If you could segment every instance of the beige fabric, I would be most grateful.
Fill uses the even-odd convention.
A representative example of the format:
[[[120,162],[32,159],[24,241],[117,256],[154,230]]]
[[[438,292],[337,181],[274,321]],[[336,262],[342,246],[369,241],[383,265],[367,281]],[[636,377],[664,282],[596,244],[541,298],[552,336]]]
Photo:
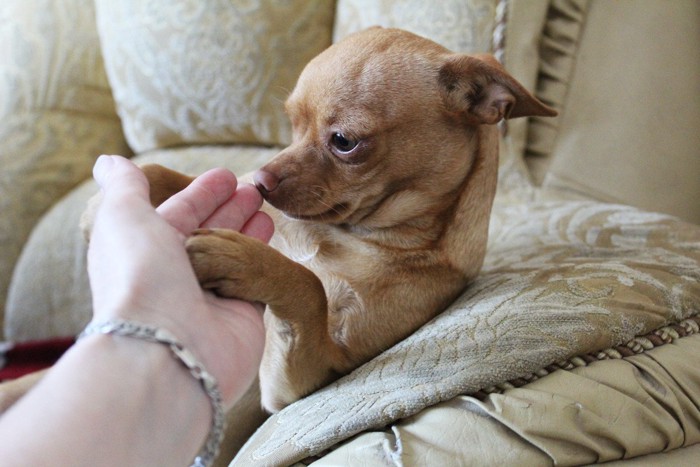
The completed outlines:
[[[646,213],[627,207],[589,202],[540,204],[525,206],[495,206],[491,242],[483,273],[448,310],[399,344],[342,379],[286,408],[266,422],[239,454],[233,465],[282,465],[301,460],[359,432],[386,425],[398,419],[408,417],[433,404],[518,377],[523,377],[559,360],[624,343],[636,335],[645,334],[667,322],[681,319],[700,312],[700,228],[662,215]]]
[[[66,0],[62,2],[43,0],[3,0],[0,4],[0,298],[0,338],[2,334],[2,319],[7,289],[16,260],[34,224],[47,209],[79,182],[89,176],[94,158],[102,152],[129,152],[124,141],[103,67],[94,20],[94,9],[92,0]]]
[[[454,466],[536,466],[547,465],[548,457],[521,439],[512,435],[507,427],[478,410],[471,398],[459,396],[451,400],[423,410],[417,414],[393,424],[386,430],[364,432],[314,462],[297,464],[297,466],[310,465],[314,467],[349,466],[375,467],[379,466],[404,467],[437,466],[445,467]]]
[[[41,221],[35,229],[17,265],[8,297],[6,313],[6,333],[8,339],[19,341],[77,334],[91,317],[91,301],[85,267],[85,243],[78,229],[79,218],[89,197],[97,191],[94,183],[89,181],[56,205]],[[155,151],[133,158],[136,163],[158,163],[191,174],[198,174],[214,167],[226,167],[241,175],[261,166],[277,153],[277,149],[214,146],[210,147],[189,147],[176,150]]]
[[[427,2],[420,0],[406,0],[398,2],[391,0],[338,0],[334,36],[336,42],[349,34],[372,26],[397,27],[431,39],[456,52],[475,53],[490,51],[497,0],[449,0],[438,2]]]
[[[572,465],[612,460],[668,450],[700,442],[700,402],[698,395],[700,388],[700,374],[696,360],[687,357],[700,354],[700,336],[692,336],[627,359],[599,362],[572,372],[559,372],[553,379],[543,378],[526,387],[491,396],[480,407],[550,456],[557,464]]]
[[[632,204],[650,210],[667,212],[696,223],[700,223],[700,69],[700,4],[693,0],[682,0],[671,2],[622,0],[620,1],[591,1],[574,59],[545,61],[547,78],[538,82],[541,94],[547,96],[562,95],[563,111],[554,134],[545,128],[531,127],[533,152],[551,146],[549,168],[544,177],[544,195],[549,197],[576,196]],[[568,41],[571,22],[559,21],[556,25],[550,21],[547,27],[553,29],[552,37]],[[565,95],[558,89],[566,86]]]
[[[505,39],[505,47],[503,61],[506,68],[524,87],[534,93],[537,81],[539,52],[538,48],[543,27],[545,23],[549,0],[510,0],[507,4]],[[499,172],[499,190],[502,195],[509,194],[515,199],[525,200],[534,196],[529,173],[523,158],[530,118],[520,118],[507,121],[507,136],[501,145],[501,168]]]
[[[536,93],[539,98],[561,112],[565,109],[565,105],[569,90],[570,82],[575,70],[578,49],[591,0],[552,0],[549,7],[538,46],[539,58],[534,64],[539,66]],[[533,117],[529,122],[527,143],[525,157],[533,182],[537,185],[541,185],[551,161],[550,154],[554,148],[559,127],[560,117],[553,118]]]
[[[526,386],[490,396],[483,401],[464,395],[426,409],[416,415],[402,420],[381,431],[363,433],[310,465],[314,467],[349,465],[377,466],[470,465],[521,465],[534,466],[557,465],[580,465],[671,451],[659,459],[676,460],[672,465],[694,465],[698,458],[679,448],[700,442],[700,368],[687,355],[700,355],[700,335],[694,335],[623,360],[600,361],[572,371],[559,371]],[[643,457],[630,465],[647,465]]]
[[[650,454],[634,458],[617,461],[612,461],[605,464],[605,467],[656,467],[660,466],[675,467],[683,467],[695,465],[700,457],[700,443],[683,448],[675,449],[671,451]]]
[[[245,0],[160,0],[145,2],[138,0],[97,0],[97,18],[107,70],[128,141],[137,152],[183,144],[224,144],[237,143],[286,144],[290,139],[290,128],[282,105],[305,64],[331,43],[334,5],[331,1],[318,2],[305,0],[252,2]]]

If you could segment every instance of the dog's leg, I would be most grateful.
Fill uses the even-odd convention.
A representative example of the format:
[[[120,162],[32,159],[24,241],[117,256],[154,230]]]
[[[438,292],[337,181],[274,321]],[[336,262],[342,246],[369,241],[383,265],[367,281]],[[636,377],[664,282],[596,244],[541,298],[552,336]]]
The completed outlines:
[[[270,416],[261,408],[260,398],[259,381],[256,379],[244,394],[228,412],[226,417],[227,421],[225,436],[220,448],[220,452],[213,465],[215,467],[227,467],[236,454],[249,438],[264,422]]]
[[[24,376],[20,378],[0,384],[0,415],[13,405],[35,385],[36,385],[46,372],[46,370],[41,370]]]
[[[332,339],[328,330],[327,301],[323,285],[313,272],[294,262],[264,243],[234,231],[224,230],[199,230],[187,241],[187,249],[198,278],[203,287],[213,290],[219,295],[266,303],[271,314],[266,314],[266,346],[260,373],[263,406],[269,411],[276,411],[336,378],[342,369],[343,352]]]
[[[157,207],[173,195],[181,191],[189,185],[195,178],[156,164],[148,164],[140,167],[149,181],[150,189],[150,198],[152,205]]]

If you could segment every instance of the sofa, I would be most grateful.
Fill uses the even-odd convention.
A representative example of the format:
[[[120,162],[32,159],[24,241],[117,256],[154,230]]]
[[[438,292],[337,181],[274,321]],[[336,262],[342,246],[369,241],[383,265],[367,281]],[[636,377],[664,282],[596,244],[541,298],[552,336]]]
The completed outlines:
[[[415,0],[148,0],[4,0],[0,6],[0,293],[3,337],[8,342],[32,342],[77,335],[90,318],[90,295],[85,272],[85,245],[76,226],[87,199],[97,190],[90,178],[92,163],[102,153],[124,154],[139,163],[155,162],[193,175],[221,165],[241,175],[262,165],[290,141],[290,127],[281,105],[306,62],[334,41],[374,24],[409,29],[462,53],[493,52],[513,76],[560,113],[555,119],[512,119],[502,125],[499,182],[483,272],[450,307],[411,336],[348,375],[270,417],[238,452],[231,465],[583,465],[597,463],[694,465],[700,457],[700,121],[700,4],[693,0],[446,0],[438,3]]]

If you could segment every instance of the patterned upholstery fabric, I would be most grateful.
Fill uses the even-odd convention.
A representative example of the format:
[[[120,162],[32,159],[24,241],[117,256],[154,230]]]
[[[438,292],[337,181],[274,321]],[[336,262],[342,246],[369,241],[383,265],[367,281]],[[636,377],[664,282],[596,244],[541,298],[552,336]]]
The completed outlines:
[[[332,1],[311,2],[300,0],[281,2],[266,0],[261,2],[217,0],[151,1],[127,0],[123,1],[97,0],[97,19],[107,70],[128,141],[136,152],[184,144],[284,144],[290,141],[290,127],[281,104],[291,90],[304,65],[331,43],[334,6]]]
[[[557,371],[522,387],[513,387],[482,397],[461,395],[382,427],[368,430],[331,449],[318,459],[310,457],[295,466],[330,467],[341,465],[374,465],[507,466],[588,465],[601,462],[617,467],[681,466],[692,465],[700,458],[700,436],[696,421],[700,415],[694,390],[698,385],[698,372],[689,356],[700,353],[700,337],[697,333],[657,347],[645,345],[643,353],[621,359],[597,360],[591,365],[575,367],[568,371]]]
[[[390,0],[338,0],[334,38],[336,42],[349,34],[372,26],[395,27],[407,30],[435,41],[455,52],[466,53],[488,52],[491,46],[496,4],[496,0],[449,0],[438,2],[428,2],[417,0],[394,1]]]

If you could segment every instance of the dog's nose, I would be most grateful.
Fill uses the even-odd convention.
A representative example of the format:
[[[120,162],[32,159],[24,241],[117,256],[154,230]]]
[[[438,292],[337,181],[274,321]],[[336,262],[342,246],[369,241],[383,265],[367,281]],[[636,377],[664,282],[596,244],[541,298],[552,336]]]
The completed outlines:
[[[253,176],[254,183],[260,192],[264,195],[273,191],[278,187],[279,183],[279,178],[271,173],[261,169],[256,171]]]

